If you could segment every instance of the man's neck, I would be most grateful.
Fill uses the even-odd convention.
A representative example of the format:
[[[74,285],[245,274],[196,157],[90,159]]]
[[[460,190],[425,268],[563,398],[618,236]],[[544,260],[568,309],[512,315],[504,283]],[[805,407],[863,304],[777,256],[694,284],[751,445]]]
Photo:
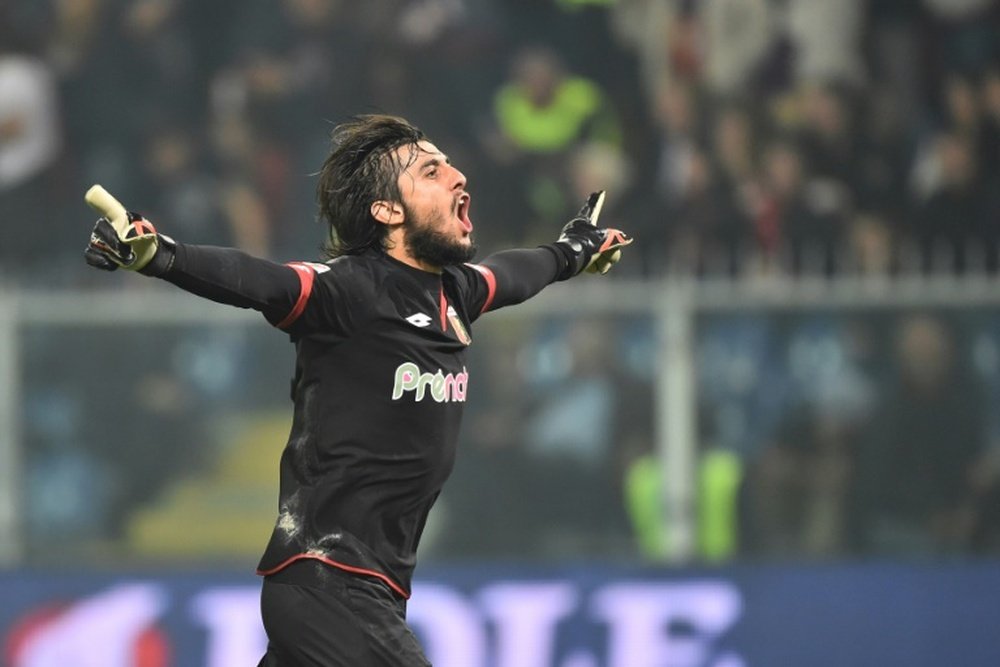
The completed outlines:
[[[400,262],[412,267],[429,273],[438,274],[442,274],[442,267],[433,265],[413,257],[406,249],[405,244],[400,242],[394,244],[385,250],[386,254]]]

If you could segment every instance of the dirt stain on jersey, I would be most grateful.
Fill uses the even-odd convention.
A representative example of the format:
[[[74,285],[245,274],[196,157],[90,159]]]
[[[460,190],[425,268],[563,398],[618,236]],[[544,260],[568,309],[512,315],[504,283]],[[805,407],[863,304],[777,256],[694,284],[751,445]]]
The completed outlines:
[[[287,510],[284,510],[279,516],[277,523],[277,527],[289,537],[287,538],[294,538],[301,530],[301,523],[297,517]]]

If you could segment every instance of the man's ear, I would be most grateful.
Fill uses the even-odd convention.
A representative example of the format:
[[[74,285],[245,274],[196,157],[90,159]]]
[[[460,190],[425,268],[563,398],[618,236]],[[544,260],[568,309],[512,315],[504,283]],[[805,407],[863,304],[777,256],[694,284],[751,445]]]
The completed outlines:
[[[379,200],[372,203],[370,210],[372,216],[381,223],[389,225],[394,224],[399,224],[404,222],[404,212],[402,206],[398,203],[385,200]]]

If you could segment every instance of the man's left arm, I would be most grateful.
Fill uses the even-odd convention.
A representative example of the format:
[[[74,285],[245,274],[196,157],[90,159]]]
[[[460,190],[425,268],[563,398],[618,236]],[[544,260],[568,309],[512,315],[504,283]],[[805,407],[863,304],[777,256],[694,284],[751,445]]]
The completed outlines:
[[[569,279],[585,271],[604,274],[620,260],[622,248],[632,242],[632,238],[619,230],[602,228],[597,225],[603,201],[603,192],[593,193],[577,216],[565,225],[557,241],[534,249],[515,249],[502,251],[488,256],[482,263],[468,265],[479,272],[486,284],[485,300],[477,314],[520,303],[533,296],[553,282]]]

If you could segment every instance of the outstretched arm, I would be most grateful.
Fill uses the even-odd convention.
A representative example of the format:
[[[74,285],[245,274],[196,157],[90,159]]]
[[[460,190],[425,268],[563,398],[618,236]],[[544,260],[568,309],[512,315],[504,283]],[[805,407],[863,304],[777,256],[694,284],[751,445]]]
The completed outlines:
[[[273,325],[281,327],[291,318],[301,300],[304,289],[303,281],[312,281],[313,270],[297,265],[284,265],[251,256],[236,249],[180,244],[163,244],[175,254],[171,266],[159,276],[187,291],[220,303],[257,310]]]
[[[281,326],[295,315],[314,273],[310,268],[294,264],[284,265],[251,256],[239,250],[218,247],[178,244],[168,237],[157,233],[152,224],[137,214],[129,212],[99,185],[87,192],[87,202],[104,216],[96,224],[85,254],[88,263],[97,268],[112,271],[120,268],[162,278],[194,294],[225,304],[258,310],[274,325]]]
[[[501,251],[487,256],[481,263],[470,265],[482,274],[490,287],[490,294],[483,310],[491,310],[520,303],[540,292],[544,287],[555,281],[565,260],[561,258],[559,250],[553,244],[533,249],[514,249]]]
[[[585,271],[604,274],[621,258],[621,248],[633,242],[629,236],[618,230],[600,228],[597,224],[604,198],[604,191],[592,194],[576,217],[566,224],[556,242],[533,249],[519,249],[502,251],[488,256],[482,263],[471,266],[483,275],[490,289],[482,312],[523,302],[554,281],[566,280]]]

